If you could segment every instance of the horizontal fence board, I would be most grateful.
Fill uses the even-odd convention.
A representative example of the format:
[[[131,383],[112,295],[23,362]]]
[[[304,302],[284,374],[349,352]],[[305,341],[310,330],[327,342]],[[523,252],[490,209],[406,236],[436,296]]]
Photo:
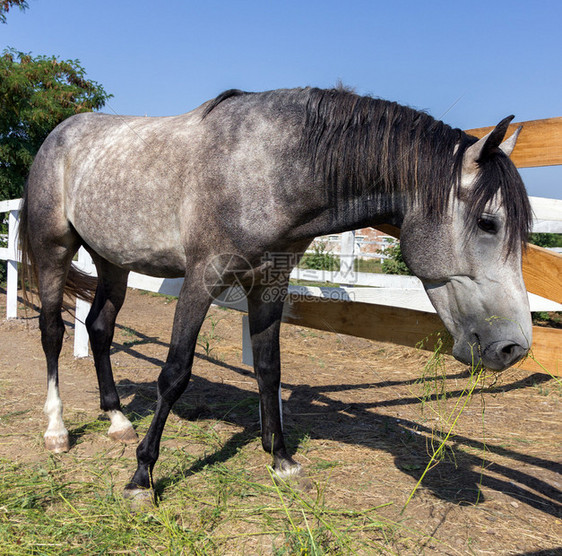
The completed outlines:
[[[550,312],[562,312],[562,304],[535,294],[527,292],[531,312],[541,312],[545,311]]]
[[[545,327],[540,327],[534,326],[533,331],[532,354],[535,361],[529,357],[522,362],[517,367],[527,371],[543,373],[546,371],[555,376],[562,377],[562,329],[556,329]]]
[[[546,249],[533,245],[529,245],[523,256],[523,275],[526,287],[528,291],[562,304],[562,255]]]
[[[534,218],[540,221],[551,221],[562,222],[562,200],[542,197],[530,196],[529,198]]]
[[[381,305],[413,310],[419,312],[436,313],[424,289],[393,288],[347,287],[291,286],[289,288],[289,297],[296,299],[308,299],[313,302],[338,301],[356,302],[372,305]],[[147,276],[135,273],[130,273],[127,287],[178,297],[183,282],[183,278],[171,279],[166,279]],[[543,311],[562,311],[562,305],[545,298],[529,293],[530,310],[534,312]],[[225,306],[231,306],[238,310],[247,311],[246,306],[234,301],[231,305],[227,300],[233,298],[232,290],[227,290],[218,298],[218,304]],[[95,275],[95,271],[91,273]]]
[[[562,234],[562,222],[557,221],[539,220],[533,220],[532,233],[553,233]]]
[[[534,228],[538,225],[543,227],[548,221],[556,233],[562,233],[562,200],[542,197],[530,196],[529,198],[534,218],[533,223],[533,231],[541,231]],[[374,227],[380,231],[388,235],[399,238],[400,234],[399,228],[389,225],[381,224]]]
[[[556,165],[562,164],[562,117],[514,123],[509,126],[506,137],[510,136],[519,126],[523,126],[511,158],[516,166],[520,168]],[[493,130],[494,126],[465,130],[469,134],[480,138]]]
[[[299,268],[295,268],[290,275],[291,279],[316,282],[329,282],[333,284],[346,284],[360,286],[366,286],[387,288],[424,289],[421,282],[416,276],[407,276],[373,273],[359,272],[347,273],[343,275],[339,272],[320,270]]]
[[[165,295],[178,296],[180,292],[183,282],[183,278],[167,279],[149,276],[133,272],[130,272],[128,279],[128,287],[159,293]]]
[[[418,347],[432,352],[439,334],[445,330],[443,323],[436,314],[427,313],[394,307],[381,306],[347,301],[332,301],[298,300],[293,299],[283,316],[283,321],[287,323],[337,333],[366,338],[372,340],[392,343],[409,347]],[[516,366],[527,371],[544,373],[545,371],[555,376],[562,376],[562,330],[542,327],[533,327],[533,343],[532,350],[534,359],[528,358]]]
[[[341,288],[333,287],[305,286],[289,286],[290,297],[312,297],[318,300],[349,301],[377,305],[383,305],[431,313],[436,312],[424,289],[389,288],[351,287],[345,287]],[[550,300],[532,293],[528,293],[530,308],[531,312],[546,311],[562,311],[562,304]]]
[[[22,199],[20,198],[18,199],[13,199],[0,201],[0,213],[15,210],[19,210],[20,208],[21,203]]]
[[[21,262],[21,252],[13,247],[0,247],[0,260],[12,261]]]
[[[361,287],[353,288],[345,287],[345,288],[306,286],[289,286],[289,295],[297,299],[310,297],[319,302],[326,300],[356,302],[374,305],[379,305],[390,306],[432,313],[436,313],[424,289],[382,288]]]
[[[348,301],[341,301],[310,299],[292,299],[283,317],[284,322],[291,324],[332,332],[350,335],[407,346],[414,347],[421,341],[444,327],[438,316],[434,314],[399,308]]]

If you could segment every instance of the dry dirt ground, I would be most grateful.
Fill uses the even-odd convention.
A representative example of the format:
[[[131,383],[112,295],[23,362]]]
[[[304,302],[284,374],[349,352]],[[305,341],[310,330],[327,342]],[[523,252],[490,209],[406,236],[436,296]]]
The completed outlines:
[[[286,428],[297,458],[304,466],[325,464],[325,498],[331,505],[356,510],[391,503],[379,512],[443,543],[431,545],[430,553],[457,554],[562,554],[562,387],[548,376],[511,369],[501,375],[493,385],[490,379],[481,394],[475,395],[459,419],[447,458],[427,474],[411,503],[401,516],[402,508],[428,462],[432,431],[436,422],[436,399],[420,402],[423,386],[418,382],[429,356],[427,352],[286,325],[282,329],[282,381]],[[0,320],[0,420],[5,422],[0,431],[0,458],[33,462],[43,457],[42,434],[46,422],[42,412],[45,393],[45,373],[36,312],[30,309],[26,318],[13,321]],[[240,313],[213,307],[206,321],[195,361],[192,381],[185,395],[198,409],[188,415],[177,412],[170,419],[223,419],[232,442],[249,430],[259,434],[257,404],[250,416],[232,410],[225,416],[212,409],[225,400],[242,402],[257,395],[252,369],[242,364]],[[175,300],[131,290],[118,322],[112,356],[116,381],[126,411],[146,412],[154,410],[155,382],[167,351]],[[72,354],[73,327],[68,326],[61,361],[61,387],[66,416],[86,415],[93,419],[100,413],[96,379],[91,358],[75,359]],[[450,412],[467,382],[467,369],[446,357],[447,408]],[[72,450],[86,455],[104,445],[99,433],[86,433]],[[270,458],[256,449],[251,455],[257,469],[264,469]],[[134,446],[126,446],[126,454],[134,454]],[[0,303],[5,306],[5,294],[1,294]]]

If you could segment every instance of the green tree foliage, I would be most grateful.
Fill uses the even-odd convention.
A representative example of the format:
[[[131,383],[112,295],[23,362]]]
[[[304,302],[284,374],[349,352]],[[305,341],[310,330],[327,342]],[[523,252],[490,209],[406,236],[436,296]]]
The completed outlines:
[[[38,149],[51,130],[65,119],[74,114],[100,109],[111,96],[106,93],[102,86],[85,78],[85,71],[77,60],[62,61],[54,57],[41,56],[33,57],[27,54],[10,49],[4,51],[0,59],[0,199],[15,198],[21,196],[29,168]],[[5,1],[0,6],[5,9]]]
[[[399,243],[395,243],[382,250],[381,253],[387,256],[382,263],[382,272],[388,274],[408,275],[412,275],[412,273],[404,261]]]
[[[548,233],[532,233],[529,237],[529,242],[535,245],[546,248],[557,247],[562,247],[562,234]]]
[[[313,253],[306,253],[301,260],[300,265],[303,268],[319,270],[338,271],[340,267],[340,263],[339,258],[328,252],[326,248],[326,243],[318,241],[313,244]]]
[[[27,0],[0,0],[0,23],[6,23],[6,15],[9,11],[11,7],[16,6],[23,10],[28,8]]]

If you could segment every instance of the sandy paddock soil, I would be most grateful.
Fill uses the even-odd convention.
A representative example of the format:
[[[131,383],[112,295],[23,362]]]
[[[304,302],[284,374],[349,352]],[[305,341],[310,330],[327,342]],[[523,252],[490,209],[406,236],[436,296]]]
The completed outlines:
[[[400,519],[409,527],[444,543],[431,545],[430,553],[457,554],[562,554],[562,387],[546,375],[510,369],[472,401],[459,420],[452,445],[454,454],[429,472],[405,513],[400,518],[399,512],[429,460],[427,442],[436,423],[435,403],[420,403],[423,388],[418,382],[429,354],[411,349],[287,325],[282,329],[283,387],[285,425],[296,451],[295,458],[307,467],[325,468],[314,479],[325,483],[325,498],[330,505],[351,509],[362,509],[393,502],[379,512],[389,518]],[[16,461],[37,461],[45,457],[42,444],[45,373],[36,313],[30,309],[26,318],[13,321],[0,320],[0,423],[0,457]],[[184,396],[196,410],[189,412],[176,411],[169,419],[223,419],[226,441],[235,441],[238,432],[254,431],[258,435],[257,404],[249,416],[232,410],[224,417],[217,408],[223,400],[242,401],[255,397],[256,387],[252,370],[241,363],[241,314],[213,307],[208,316],[195,362],[192,382]],[[112,356],[115,374],[125,410],[148,413],[154,409],[155,381],[166,354],[175,300],[131,290],[119,318]],[[73,330],[69,325],[61,359],[61,388],[67,420],[100,415],[96,380],[91,357],[77,360],[72,355]],[[450,409],[467,381],[465,367],[447,357],[446,380]],[[72,449],[76,458],[107,446],[109,440],[98,433],[85,433]],[[250,457],[264,481],[268,456],[255,448]],[[5,315],[5,292],[0,297],[0,314]],[[132,457],[135,446],[126,446],[125,455]],[[123,485],[127,479],[132,469],[122,474]]]

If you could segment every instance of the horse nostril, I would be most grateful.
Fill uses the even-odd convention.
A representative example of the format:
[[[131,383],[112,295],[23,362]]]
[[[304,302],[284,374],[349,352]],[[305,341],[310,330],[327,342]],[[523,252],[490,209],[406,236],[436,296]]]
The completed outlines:
[[[510,366],[514,364],[518,361],[525,356],[528,350],[522,346],[516,343],[510,342],[502,342],[498,347],[498,353],[502,361],[506,367]]]
[[[484,366],[492,370],[501,371],[513,365],[523,358],[528,353],[528,347],[524,347],[516,342],[510,341],[499,341],[488,345],[486,349],[482,353],[482,359]]]
[[[517,346],[517,344],[508,344],[501,348],[501,352],[507,355],[509,357]]]

